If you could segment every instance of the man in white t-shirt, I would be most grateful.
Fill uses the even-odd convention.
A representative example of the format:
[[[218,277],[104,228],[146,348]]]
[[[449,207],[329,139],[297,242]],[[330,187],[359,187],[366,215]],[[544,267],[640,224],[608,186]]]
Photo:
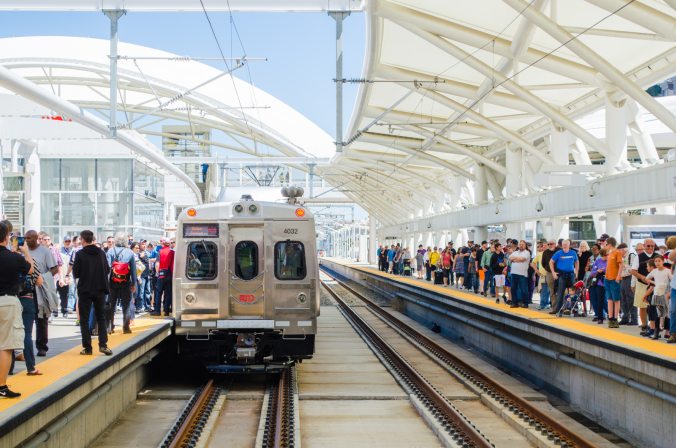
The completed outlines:
[[[511,263],[511,275],[512,301],[511,308],[515,308],[520,306],[524,308],[528,308],[528,295],[529,297],[527,278],[529,265],[531,258],[531,253],[527,250],[525,241],[521,240],[518,244],[517,249],[510,254],[509,259]]]

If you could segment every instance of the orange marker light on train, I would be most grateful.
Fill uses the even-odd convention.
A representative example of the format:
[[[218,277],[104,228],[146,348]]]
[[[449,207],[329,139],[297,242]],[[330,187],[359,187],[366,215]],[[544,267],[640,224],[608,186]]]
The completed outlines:
[[[188,209],[186,213],[187,213],[188,216],[192,217],[196,216],[197,213],[195,209],[193,208],[189,208],[191,209]]]
[[[304,217],[305,215],[305,210],[301,208],[297,208],[295,211],[295,215],[298,217]]]

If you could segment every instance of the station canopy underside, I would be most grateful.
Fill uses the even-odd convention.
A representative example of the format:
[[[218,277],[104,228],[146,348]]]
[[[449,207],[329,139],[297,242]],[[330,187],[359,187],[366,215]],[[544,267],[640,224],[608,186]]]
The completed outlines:
[[[366,2],[367,46],[357,102],[346,136],[346,148],[333,165],[321,169],[328,181],[340,182],[348,194],[387,225],[456,209],[463,203],[478,203],[481,199],[466,191],[478,182],[487,184],[493,200],[502,199],[507,176],[525,177],[568,164],[588,165],[599,164],[616,151],[605,132],[594,132],[580,124],[580,119],[606,106],[658,121],[664,132],[676,132],[676,118],[668,106],[645,93],[645,89],[676,74],[676,1],[644,0],[631,2],[616,0],[479,0],[472,2],[441,2],[433,0],[379,0]],[[553,146],[553,131],[572,142],[573,149],[562,157]],[[506,162],[508,150],[521,149],[520,169],[516,173]],[[525,182],[519,194],[538,192],[542,188]],[[599,172],[598,166],[588,168],[593,177]],[[620,162],[618,172],[632,168]],[[626,125],[620,132],[629,135]],[[480,176],[477,167],[486,170]]]

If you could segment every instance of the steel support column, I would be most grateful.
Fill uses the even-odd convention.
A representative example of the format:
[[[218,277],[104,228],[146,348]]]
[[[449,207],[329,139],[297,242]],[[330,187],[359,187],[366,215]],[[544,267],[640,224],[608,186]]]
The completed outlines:
[[[110,116],[109,120],[110,134],[113,138],[117,136],[117,95],[118,73],[117,69],[118,61],[118,19],[127,12],[124,10],[103,10],[104,14],[110,19],[110,53],[109,57],[110,63],[110,91],[109,95],[110,107]]]
[[[627,157],[627,121],[624,109],[624,104],[617,104],[607,99],[605,111],[606,125],[606,141],[608,148],[608,152],[605,162],[605,168],[606,174],[613,174],[619,171],[624,171],[629,168]]]
[[[621,241],[621,237],[622,223],[621,215],[619,211],[606,211],[605,215],[606,217],[606,226],[605,233],[612,237],[616,238],[618,242]]]
[[[37,151],[37,147],[26,157],[25,172],[25,182],[24,189],[25,193],[24,224],[25,229],[30,230],[39,230],[41,227],[41,181],[40,160]]]
[[[342,152],[343,144],[343,86],[344,82],[343,75],[343,20],[349,15],[349,11],[332,11],[328,13],[336,22],[336,73],[335,77],[336,87],[336,153]]]

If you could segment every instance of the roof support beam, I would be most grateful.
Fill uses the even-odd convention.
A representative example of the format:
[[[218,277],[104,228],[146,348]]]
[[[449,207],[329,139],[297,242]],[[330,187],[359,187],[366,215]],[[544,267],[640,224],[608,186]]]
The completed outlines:
[[[506,39],[416,10],[389,2],[378,2],[374,13],[393,21],[401,21],[405,23],[404,28],[416,27],[458,42],[477,48],[484,47],[487,42],[492,42],[491,48],[497,54],[508,57],[512,56],[511,46],[512,42]],[[589,67],[556,55],[546,56],[546,52],[530,48],[524,52],[522,61],[526,63],[534,63],[539,60],[538,67],[579,81],[589,85],[599,86],[599,82],[596,71]]]
[[[445,93],[470,99],[475,97],[480,86],[461,82],[420,72],[409,69],[400,68],[384,64],[378,64],[374,72],[375,77],[383,77],[387,79],[410,79],[413,81],[433,81],[438,78],[438,83],[434,84],[434,90]],[[485,101],[490,103],[520,111],[532,113],[537,113],[538,110],[517,96],[501,92],[494,92],[492,96]]]
[[[595,5],[607,11],[615,13],[619,16],[654,32],[670,41],[676,40],[676,20],[645,4],[638,0],[633,1],[628,4],[626,0],[586,0],[587,2]]]
[[[443,95],[433,91],[429,91],[432,98],[436,99],[440,103],[445,105],[453,109],[457,112],[464,113],[471,119],[476,121],[487,128],[492,130],[504,140],[517,144],[530,154],[536,157],[545,163],[551,163],[550,158],[545,155],[531,144],[525,140],[518,134],[510,130],[499,125],[492,120],[465,106]]]
[[[102,120],[83,110],[72,103],[62,99],[15,74],[0,64],[0,85],[17,94],[68,117],[104,136],[109,134],[108,124]],[[157,164],[169,173],[175,176],[194,192],[197,204],[202,202],[201,192],[194,182],[184,172],[167,161],[162,154],[151,144],[137,133],[125,131],[118,133],[116,140],[134,152]]]
[[[667,109],[629,79],[615,67],[583,43],[540,12],[527,7],[529,5],[523,0],[502,0],[517,11],[522,11],[527,18],[537,24],[540,28],[588,63],[594,67],[621,90],[641,104],[674,132],[676,132],[676,117]]]
[[[555,122],[568,129],[590,146],[603,154],[606,152],[606,146],[598,139],[585,130],[571,119],[500,72],[491,67],[447,40],[421,29],[415,28],[408,29],[439,48],[445,51],[481,73],[489,79],[493,78],[498,83],[528,104],[537,111]],[[516,56],[524,51],[519,45],[517,40],[517,46],[515,50],[519,52]],[[482,84],[483,87],[491,85]],[[477,93],[479,97],[483,93]]]
[[[395,149],[429,161],[438,163],[441,166],[450,170],[455,173],[472,180],[476,180],[474,175],[470,172],[461,168],[454,164],[420,150],[400,146]],[[374,136],[380,140],[380,144],[388,145],[386,144],[395,145],[399,138],[396,136],[385,136],[381,134],[365,133],[361,140],[367,141]]]

